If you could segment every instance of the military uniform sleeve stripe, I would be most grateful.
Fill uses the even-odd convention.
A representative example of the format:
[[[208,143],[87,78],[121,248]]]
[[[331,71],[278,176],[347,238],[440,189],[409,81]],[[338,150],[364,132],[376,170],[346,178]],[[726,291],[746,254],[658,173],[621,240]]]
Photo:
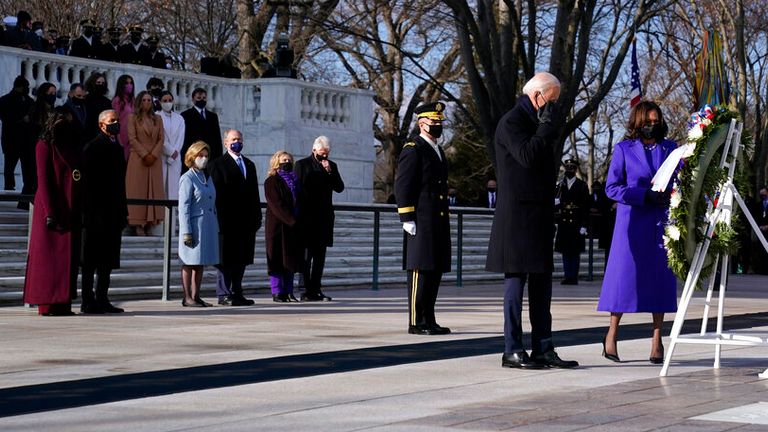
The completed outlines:
[[[411,206],[409,207],[404,207],[398,208],[398,214],[408,213],[415,212],[415,206]]]

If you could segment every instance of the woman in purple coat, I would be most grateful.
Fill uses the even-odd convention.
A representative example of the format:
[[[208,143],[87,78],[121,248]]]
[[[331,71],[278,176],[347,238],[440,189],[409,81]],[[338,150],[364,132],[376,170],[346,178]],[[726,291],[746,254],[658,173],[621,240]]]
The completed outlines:
[[[603,343],[603,357],[619,362],[617,347],[618,327],[623,313],[650,312],[653,317],[653,332],[650,362],[656,364],[663,362],[663,348],[661,334],[664,312],[676,312],[676,278],[667,265],[667,254],[662,238],[667,218],[670,191],[658,192],[651,190],[651,179],[669,153],[677,147],[675,142],[664,139],[668,129],[659,106],[652,102],[642,101],[632,109],[627,127],[626,139],[616,145],[609,169],[605,188],[607,196],[618,203],[612,244],[597,310],[611,312],[610,327]]]

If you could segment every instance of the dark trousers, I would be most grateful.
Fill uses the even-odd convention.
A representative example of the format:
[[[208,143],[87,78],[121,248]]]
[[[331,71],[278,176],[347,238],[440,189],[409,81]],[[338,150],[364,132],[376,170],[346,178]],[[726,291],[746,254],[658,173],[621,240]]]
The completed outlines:
[[[34,144],[29,146],[22,151],[20,158],[23,186],[21,192],[23,194],[35,194],[37,187],[37,176],[35,148]],[[29,207],[28,203],[20,203],[18,207],[22,209],[28,209]]]
[[[4,152],[4,190],[15,190],[15,169],[20,159],[20,155],[19,152],[14,151],[10,152]]]
[[[440,284],[443,273],[438,271],[408,270],[408,294],[409,316],[409,326],[436,324],[435,311],[435,305]]]
[[[580,264],[580,253],[572,253],[570,254],[562,253],[562,257],[564,272],[564,278],[568,280],[576,281],[578,280]]]
[[[505,288],[504,303],[504,325],[505,353],[509,354],[523,351],[522,326],[523,292],[527,280],[529,284],[528,292],[529,304],[529,316],[532,329],[531,334],[531,348],[533,353],[543,353],[553,349],[551,330],[551,319],[550,308],[552,292],[552,278],[550,273],[534,273],[528,274],[506,273],[504,283]]]
[[[111,268],[101,268],[85,265],[82,268],[82,304],[91,304],[95,303],[102,304],[109,302],[108,295],[108,291],[110,283]],[[96,274],[96,289],[94,294],[94,274]]]
[[[217,268],[217,277],[216,292],[219,299],[235,296],[236,297],[242,296],[242,281],[246,265],[219,265]]]
[[[303,272],[303,280],[306,291],[306,293],[319,293],[321,290],[321,281],[323,274],[327,248],[326,246],[308,246],[305,250],[305,266]]]

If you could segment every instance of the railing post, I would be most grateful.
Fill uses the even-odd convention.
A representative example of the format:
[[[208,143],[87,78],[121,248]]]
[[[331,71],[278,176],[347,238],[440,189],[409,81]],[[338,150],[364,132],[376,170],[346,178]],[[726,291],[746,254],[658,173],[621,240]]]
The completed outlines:
[[[458,211],[457,216],[457,251],[456,286],[460,288],[463,286],[463,268],[462,270],[463,262],[463,212]]]
[[[594,277],[594,249],[593,226],[594,226],[593,221],[594,217],[590,213],[589,217],[588,228],[588,237],[589,247],[588,251],[589,255],[588,262],[588,281],[592,281]]]
[[[379,260],[380,224],[380,212],[378,209],[374,209],[374,217],[373,260],[372,290],[378,290],[379,268]]]
[[[165,208],[164,239],[163,272],[162,299],[164,302],[169,300],[170,283],[171,261],[171,251],[172,231],[174,226],[172,206],[168,204]]]

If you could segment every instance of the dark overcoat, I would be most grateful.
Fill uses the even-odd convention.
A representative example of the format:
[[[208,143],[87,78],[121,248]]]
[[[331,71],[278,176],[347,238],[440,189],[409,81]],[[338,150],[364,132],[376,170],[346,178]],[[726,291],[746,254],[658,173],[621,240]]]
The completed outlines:
[[[137,50],[131,42],[127,42],[120,45],[118,49],[118,57],[120,62],[141,65],[146,57],[148,50],[147,46],[142,43]]]
[[[97,268],[116,269],[120,267],[121,238],[123,230],[127,224],[128,211],[127,210],[125,180],[126,162],[123,156],[123,148],[117,140],[113,141],[103,133],[84,145],[83,156],[84,178],[83,213],[83,245],[82,264]]]
[[[33,103],[32,99],[27,95],[22,94],[15,91],[12,91],[0,98],[0,121],[2,121],[2,131],[0,137],[3,153],[7,155],[14,155],[18,156],[22,153],[25,146],[31,146],[35,142],[30,140],[37,137],[30,137],[31,129],[31,124],[29,116]]]
[[[301,270],[303,249],[300,240],[299,232],[296,225],[295,204],[292,194],[288,186],[278,173],[267,177],[264,183],[264,188],[267,205],[265,223],[265,235],[268,271],[272,273],[295,272]]]
[[[98,59],[99,44],[97,42],[95,37],[92,37],[92,43],[88,43],[88,41],[82,35],[77,38],[73,40],[70,49],[69,54],[70,56],[93,59]]]
[[[333,192],[341,193],[345,186],[338,170],[337,164],[329,160],[331,172],[327,172],[313,154],[296,162],[295,169],[302,189],[302,202],[299,214],[299,225],[303,235],[305,245],[324,246],[328,247],[333,246],[333,233],[335,216],[333,208],[332,197]]]
[[[556,206],[557,222],[557,232],[555,240],[555,251],[567,254],[579,253],[585,251],[585,238],[580,232],[582,227],[587,228],[589,223],[590,197],[587,184],[577,177],[569,189],[565,179],[558,184],[555,195],[561,202]]]
[[[227,154],[223,157],[213,160],[209,166],[209,172],[216,189],[216,205],[219,224],[221,256],[221,265],[248,265],[254,262],[255,236],[262,223],[262,214],[260,204],[259,186],[255,164],[250,159],[242,158],[246,171],[245,179],[234,158]]]
[[[416,221],[416,236],[404,233],[403,268],[409,270],[427,270],[443,272],[449,272],[451,267],[451,247],[447,182],[448,168],[444,152],[440,149],[440,157],[426,140],[419,136],[415,136],[404,145],[399,158],[395,183],[395,192],[399,215],[402,222]]]
[[[494,140],[496,159],[497,187],[497,203],[492,226],[486,265],[486,271],[505,273],[550,273],[553,267],[554,205],[554,186],[556,182],[554,148],[558,127],[551,124],[539,124],[536,113],[528,96],[522,95],[515,106],[502,117],[497,127]]]
[[[87,94],[85,98],[86,115],[85,120],[85,131],[84,140],[87,142],[97,137],[100,133],[98,122],[98,118],[101,113],[106,110],[112,110],[112,103],[110,99],[104,96],[93,94]],[[127,125],[120,125],[127,128]]]
[[[201,140],[210,146],[209,159],[211,162],[223,154],[222,146],[223,148],[220,126],[218,117],[213,111],[205,110],[205,121],[195,107],[182,111],[181,115],[185,121],[185,133],[184,140],[180,154],[181,160],[183,161],[187,150],[194,142]],[[186,172],[187,168],[182,163],[182,172]]]
[[[79,139],[67,145],[54,145],[41,140],[36,147],[38,186],[34,201],[34,208],[24,288],[24,303],[37,305],[44,304],[69,303],[71,299],[76,297],[77,280],[80,249],[82,214],[82,151],[79,146]],[[49,217],[53,218],[56,225],[52,228],[48,228],[45,220]]]

